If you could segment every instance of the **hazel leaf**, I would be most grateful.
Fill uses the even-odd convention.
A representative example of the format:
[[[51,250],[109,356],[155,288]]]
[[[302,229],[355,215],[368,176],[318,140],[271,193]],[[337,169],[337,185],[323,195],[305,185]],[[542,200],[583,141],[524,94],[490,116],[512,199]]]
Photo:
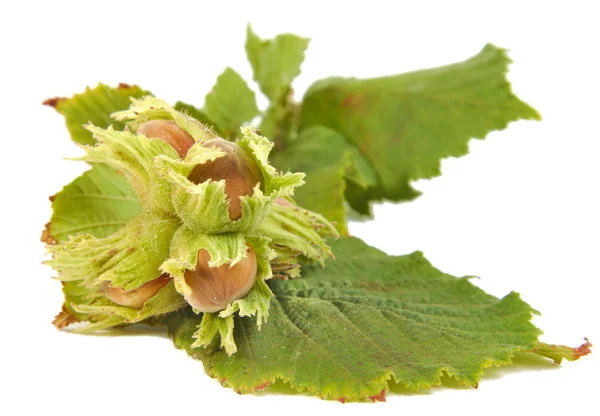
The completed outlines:
[[[86,130],[83,126],[87,124],[92,124],[104,128],[113,125],[115,129],[120,130],[124,127],[124,123],[116,122],[110,117],[111,113],[129,108],[130,102],[130,97],[139,98],[150,94],[136,85],[119,84],[116,89],[103,84],[99,84],[94,88],[87,88],[83,93],[77,94],[70,98],[54,98],[46,100],[44,104],[54,107],[56,111],[65,117],[66,124],[73,141],[81,145],[89,145],[94,144],[95,140],[90,132]]]
[[[368,79],[344,78],[330,78],[318,81],[309,88],[302,103],[300,129],[321,125],[338,131],[364,155],[377,175],[378,183],[375,187],[361,190],[354,188],[350,200],[362,213],[368,213],[368,201],[385,198],[395,201],[412,200],[420,194],[411,187],[411,181],[440,175],[440,162],[441,158],[462,156],[468,152],[468,143],[471,138],[483,139],[491,131],[505,129],[509,123],[520,119],[539,120],[540,114],[513,94],[506,75],[510,61],[505,50],[488,43],[480,53],[461,63],[399,75]]]
[[[466,278],[457,278],[435,269],[420,252],[402,256],[389,256],[357,239],[343,238],[332,245],[337,260],[328,263],[326,268],[315,266],[305,268],[303,278],[290,281],[271,280],[269,285],[275,296],[271,300],[268,323],[259,331],[252,321],[234,317],[233,339],[238,351],[230,358],[215,339],[207,348],[195,346],[193,337],[200,318],[191,314],[172,315],[168,322],[175,344],[203,362],[206,373],[239,392],[250,393],[262,389],[279,379],[299,391],[308,391],[323,398],[345,401],[384,399],[390,383],[397,383],[414,390],[440,385],[443,373],[453,377],[461,384],[476,386],[485,367],[509,365],[514,352],[540,349],[538,337],[542,332],[531,323],[532,316],[537,313],[514,292],[500,299],[485,293]]]
[[[204,112],[209,119],[214,121],[219,130],[225,138],[234,138],[239,134],[241,125],[249,121],[260,113],[256,103],[255,95],[241,76],[234,70],[228,67],[217,79],[217,82],[210,92],[206,95]]]
[[[82,232],[90,234],[96,237],[105,237],[115,232],[121,228],[129,221],[137,216],[141,211],[140,201],[135,192],[125,177],[119,174],[112,168],[103,164],[94,164],[91,169],[65,187],[53,197],[53,214],[47,229],[52,239],[60,242],[67,239],[71,235]]]
[[[261,90],[271,101],[277,101],[286,97],[291,89],[292,82],[300,73],[300,67],[304,59],[304,53],[308,46],[309,39],[290,34],[281,34],[270,40],[263,40],[256,35],[249,24],[247,28],[246,52],[254,73],[254,80],[258,83]]]

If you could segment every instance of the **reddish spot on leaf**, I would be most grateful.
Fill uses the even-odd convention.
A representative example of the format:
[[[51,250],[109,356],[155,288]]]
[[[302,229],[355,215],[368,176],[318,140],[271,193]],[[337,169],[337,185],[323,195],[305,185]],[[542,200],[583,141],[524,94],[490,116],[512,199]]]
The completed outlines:
[[[132,88],[132,86],[126,83],[119,83],[117,87],[119,89],[128,89]]]
[[[265,381],[265,382],[259,385],[254,387],[254,391],[260,391],[264,390],[268,387],[270,383],[269,381]]]
[[[53,195],[49,197],[49,200],[52,204],[54,201],[56,196],[54,195]]]
[[[226,377],[224,377],[220,380],[220,384],[222,384],[224,386],[227,380]]]
[[[362,103],[363,99],[364,98],[360,95],[348,95],[342,102],[342,107],[346,108],[349,107],[354,106],[358,106]]]
[[[57,242],[56,238],[51,235],[51,224],[50,222],[46,224],[41,236],[40,241],[45,243],[49,245],[53,245],[57,244]]]
[[[385,402],[386,400],[386,394],[385,390],[381,390],[381,392],[377,395],[369,396],[370,400],[374,402],[380,401],[381,402]]]
[[[591,353],[591,347],[594,345],[587,339],[589,338],[583,338],[586,342],[580,346],[573,349],[574,352],[576,357],[579,358],[579,357],[587,355]]]
[[[49,98],[42,102],[44,103],[41,104],[55,108],[59,102],[64,100],[67,98],[61,97],[52,97],[54,98]]]
[[[350,105],[355,98],[355,96],[351,95],[349,95],[343,100],[342,105],[344,107],[346,107]]]
[[[346,403],[346,398],[343,396],[339,398],[338,401],[342,403],[342,404]]]
[[[136,250],[136,248],[134,247],[130,247],[127,249],[127,253],[131,254],[135,252]]]
[[[367,152],[366,153],[367,148],[364,143],[362,143],[359,145],[359,149],[362,154],[366,154]]]
[[[117,254],[118,253],[118,249],[114,248],[116,249],[111,249],[108,253],[109,256],[113,256]]]

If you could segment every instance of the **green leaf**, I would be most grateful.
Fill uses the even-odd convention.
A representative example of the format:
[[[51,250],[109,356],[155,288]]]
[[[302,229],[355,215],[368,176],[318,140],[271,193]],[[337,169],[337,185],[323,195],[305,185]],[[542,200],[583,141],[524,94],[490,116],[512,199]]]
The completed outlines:
[[[87,87],[84,93],[77,94],[70,98],[55,98],[47,100],[43,103],[53,107],[65,117],[66,124],[71,136],[72,140],[79,144],[84,145],[94,144],[95,140],[90,132],[82,126],[90,123],[103,128],[113,125],[115,129],[120,130],[124,129],[124,124],[113,120],[110,115],[114,112],[126,109],[130,106],[130,97],[138,98],[151,94],[135,85],[131,86],[121,83],[116,89],[103,84],[99,84],[94,89]]]
[[[209,119],[214,121],[219,129],[226,138],[234,138],[239,134],[240,128],[244,123],[249,121],[260,113],[256,103],[255,95],[241,76],[234,70],[228,67],[218,78],[216,83],[211,91],[205,98],[205,107],[204,111]]]
[[[420,252],[398,257],[389,256],[356,239],[345,238],[332,245],[337,261],[329,262],[324,270],[318,266],[305,269],[304,278],[290,281],[271,281],[269,285],[275,295],[271,302],[269,320],[259,332],[253,322],[235,317],[234,337],[238,352],[230,358],[221,348],[216,340],[206,348],[193,348],[191,344],[200,318],[191,314],[173,315],[168,323],[176,346],[187,350],[193,357],[201,359],[208,374],[237,391],[245,393],[256,391],[280,379],[300,391],[307,390],[323,398],[353,401],[384,398],[390,380],[415,390],[440,385],[442,374],[448,374],[462,384],[476,386],[484,368],[509,364],[514,353],[533,349],[541,332],[530,321],[535,311],[514,292],[500,299],[487,294],[464,278],[457,278],[443,273],[431,266]]]
[[[305,185],[296,191],[295,198],[300,205],[319,213],[329,220],[335,222],[338,230],[343,234],[347,234],[345,198],[344,194],[348,182],[352,182],[360,188],[368,188],[376,185],[377,179],[369,163],[354,145],[348,142],[345,137],[333,130],[320,126],[316,126],[304,130],[295,141],[281,151],[275,153],[272,162],[279,170],[300,171],[306,173]]]
[[[304,59],[304,54],[310,40],[291,34],[281,34],[270,40],[261,40],[254,32],[249,24],[247,28],[246,52],[254,73],[254,80],[258,83],[261,90],[271,101],[278,101],[285,97],[289,94],[293,80],[300,74],[300,67]]]
[[[506,128],[509,122],[521,119],[541,119],[536,111],[513,94],[506,76],[509,60],[505,51],[488,43],[479,54],[461,63],[394,76],[362,80],[353,78],[330,78],[316,82],[307,92],[302,105],[300,129],[321,125],[329,127],[341,133],[363,154],[377,173],[378,187],[360,192],[354,187],[350,200],[362,212],[368,211],[366,200],[386,198],[396,201],[413,199],[420,194],[410,186],[412,180],[440,175],[440,159],[448,157],[465,155],[468,151],[468,141],[472,138],[483,139],[489,132]]]
[[[94,164],[92,168],[63,189],[53,197],[53,213],[51,221],[48,227],[52,237],[58,241],[66,240],[69,236],[77,233],[84,232],[99,238],[108,236],[121,228],[129,221],[137,216],[141,211],[140,202],[132,187],[124,177],[108,166],[101,164]]]

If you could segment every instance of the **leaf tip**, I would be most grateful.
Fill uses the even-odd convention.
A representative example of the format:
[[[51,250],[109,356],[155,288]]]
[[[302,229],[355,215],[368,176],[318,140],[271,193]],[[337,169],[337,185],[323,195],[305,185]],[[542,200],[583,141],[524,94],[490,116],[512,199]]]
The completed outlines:
[[[380,393],[377,395],[375,395],[369,396],[369,398],[372,402],[376,402],[378,401],[382,402],[386,402],[386,392],[383,388]]]
[[[586,336],[585,338],[584,336],[585,343],[584,343],[578,347],[573,348],[575,359],[591,354],[591,348],[593,345]]]
[[[66,100],[66,98],[64,97],[54,97],[46,99],[42,103],[42,105],[48,106],[56,109],[57,105],[62,101]]]

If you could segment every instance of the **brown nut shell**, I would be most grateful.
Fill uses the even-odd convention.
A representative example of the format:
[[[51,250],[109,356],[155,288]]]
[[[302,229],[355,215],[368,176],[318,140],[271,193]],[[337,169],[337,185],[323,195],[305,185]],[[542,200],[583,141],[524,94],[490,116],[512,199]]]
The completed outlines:
[[[159,139],[172,146],[178,153],[181,158],[185,157],[190,147],[195,143],[193,139],[186,131],[182,129],[172,120],[151,120],[138,125],[137,134],[147,136],[145,137]]]
[[[222,139],[213,139],[203,143],[203,147],[216,147],[226,153],[226,155],[209,162],[196,166],[189,175],[188,179],[197,184],[202,183],[209,179],[215,181],[225,180],[225,192],[229,200],[228,214],[231,220],[239,219],[242,215],[241,196],[249,196],[253,194],[254,187],[259,183],[263,184],[263,175],[257,163],[243,151],[241,147],[235,143]]]
[[[191,289],[191,294],[184,296],[187,302],[199,312],[217,312],[224,309],[232,302],[245,296],[251,289],[256,279],[257,271],[257,260],[255,252],[251,247],[247,247],[246,253],[247,257],[237,263],[232,267],[228,264],[224,264],[218,267],[209,267],[208,263],[211,258],[209,252],[203,249],[198,252],[196,270],[186,270],[184,277],[187,284]]]
[[[146,301],[154,296],[170,281],[170,277],[166,273],[157,278],[143,284],[138,288],[130,291],[126,291],[122,288],[112,287],[109,282],[105,282],[101,285],[100,290],[106,297],[116,304],[136,309],[141,309]]]

